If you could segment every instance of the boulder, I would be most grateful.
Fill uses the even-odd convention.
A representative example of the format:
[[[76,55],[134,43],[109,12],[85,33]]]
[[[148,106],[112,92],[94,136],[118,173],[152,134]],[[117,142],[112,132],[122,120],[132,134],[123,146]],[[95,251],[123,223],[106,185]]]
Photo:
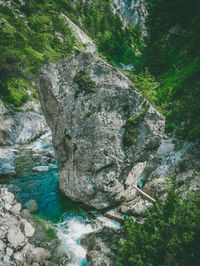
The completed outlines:
[[[147,161],[156,151],[160,143],[164,129],[164,119],[159,113],[137,90],[132,82],[117,69],[109,65],[96,55],[89,53],[81,52],[74,57],[65,59],[57,64],[49,64],[43,67],[40,71],[37,86],[41,103],[46,120],[52,132],[53,144],[58,162],[59,178],[59,185],[62,192],[68,197],[76,201],[80,201],[98,209],[102,209],[116,204],[122,201],[124,197],[124,187],[127,178],[133,167],[137,164],[141,167],[141,163]],[[133,179],[129,179],[128,184],[130,186],[137,181],[141,172],[139,169]]]
[[[12,257],[13,251],[14,250],[8,247],[6,249],[6,255],[10,257],[11,255]]]
[[[88,266],[108,266],[112,265],[112,264],[109,258],[108,258],[103,254],[101,254],[103,253],[96,250],[94,250],[87,253],[87,254]]]
[[[12,211],[10,212],[16,215],[19,215],[21,210],[21,203],[18,203],[13,206],[12,207],[10,211]]]
[[[87,255],[86,256],[88,261],[88,265],[93,266],[93,265],[97,266],[104,265],[114,266],[116,265],[116,261],[119,255],[118,250],[119,246],[118,243],[121,239],[122,235],[122,231],[107,227],[104,227],[98,231],[87,234],[81,239],[81,244],[86,247],[87,251]]]
[[[0,240],[0,252],[3,251],[6,246],[4,242]]]
[[[117,209],[118,211],[124,214],[127,214],[129,211],[130,209],[131,208],[125,205],[120,205]]]
[[[14,112],[10,110],[6,110],[2,102],[0,100],[0,110],[2,110],[2,112],[0,112],[0,145],[5,145],[22,144],[27,143],[44,133],[48,131],[48,127],[45,120],[43,115],[35,113],[36,112]]]
[[[7,204],[8,204],[12,205],[14,202],[14,194],[10,192],[6,189],[1,189],[1,199]]]
[[[32,168],[32,171],[37,172],[48,172],[49,171],[49,167],[47,166],[36,166]]]
[[[15,261],[16,261],[17,265],[22,265],[22,264],[24,261],[24,254],[22,252],[18,251],[19,252],[15,252],[13,256]]]
[[[26,255],[27,262],[30,266],[33,263],[37,262],[38,263],[42,263],[51,256],[50,252],[47,249],[41,248],[38,247],[28,251]]]
[[[27,239],[23,234],[19,228],[10,228],[8,231],[7,237],[8,241],[13,249],[17,250],[22,248],[27,243]]]
[[[30,213],[32,213],[37,212],[38,208],[38,205],[36,200],[32,199],[28,200],[25,204],[26,209],[27,208]]]
[[[132,206],[129,208],[131,208],[131,212],[133,216],[139,216],[144,213],[147,209],[148,208],[153,205],[151,204],[152,203],[148,201],[141,198],[138,198],[136,203]]]
[[[66,254],[62,248],[61,250],[61,241],[55,237],[55,239],[49,239],[41,238],[41,233],[46,234],[44,227],[37,224],[33,225],[20,215],[29,219],[32,219],[28,210],[24,210],[20,214],[21,204],[16,202],[13,194],[7,191],[8,190],[0,186],[0,265],[5,266],[12,266],[21,265],[25,266],[32,265],[67,265],[66,263],[61,263],[67,261],[68,258]],[[35,238],[35,232],[37,228],[38,232]],[[31,243],[33,239],[34,237],[35,239],[34,243]]]
[[[35,231],[34,227],[28,222],[26,221],[28,220],[23,219],[21,220],[22,222],[20,227],[22,231],[25,235],[27,237],[32,237]]]

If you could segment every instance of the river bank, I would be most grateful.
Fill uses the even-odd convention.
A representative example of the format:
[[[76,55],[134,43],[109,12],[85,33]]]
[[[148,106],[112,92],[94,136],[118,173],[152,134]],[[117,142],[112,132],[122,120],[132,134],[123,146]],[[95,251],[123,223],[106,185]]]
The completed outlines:
[[[15,148],[8,147],[1,149],[8,152],[13,152],[13,149],[15,150],[15,158],[9,162],[13,164],[14,174],[9,179],[7,174],[2,176],[1,183],[8,183],[2,185],[3,188],[12,191],[22,206],[22,208],[27,208],[27,202],[33,200],[37,203],[37,207],[29,219],[34,222],[41,221],[54,230],[58,238],[61,242],[62,247],[67,257],[67,264],[62,265],[87,265],[86,254],[87,252],[85,247],[81,243],[81,238],[86,234],[102,229],[104,226],[116,229],[121,226],[117,223],[112,221],[93,210],[84,209],[84,207],[77,203],[75,203],[63,196],[58,189],[58,173],[57,166],[51,142],[51,133],[49,132],[29,144]],[[37,243],[39,246],[43,246],[43,239],[39,239]],[[6,158],[9,160],[9,156]],[[54,265],[60,265],[59,263]]]
[[[51,142],[51,133],[47,132],[33,142],[28,144],[18,146],[6,147],[1,147],[1,156],[6,155],[10,153],[14,154],[14,160],[12,156],[6,156],[8,163],[13,164],[14,174],[1,175],[2,189],[7,189],[15,194],[17,201],[22,205],[22,209],[27,208],[27,202],[33,200],[37,203],[37,207],[31,216],[22,217],[18,219],[27,218],[37,229],[39,224],[33,224],[38,220],[54,231],[61,246],[64,251],[66,261],[64,265],[94,265],[91,263],[108,263],[104,265],[113,265],[113,251],[117,248],[108,241],[115,242],[120,239],[120,234],[118,230],[120,225],[105,217],[99,212],[88,208],[78,203],[73,202],[62,195],[58,187],[58,173],[57,164]],[[181,146],[165,136],[156,154],[155,158],[146,165],[145,171],[141,177],[145,184],[143,190],[157,199],[164,199],[166,190],[168,186],[166,177],[176,173],[180,180],[180,190],[183,196],[185,190],[198,191],[199,187],[199,181],[193,177],[199,168],[199,155],[198,146],[193,143],[186,143]],[[137,194],[136,198],[124,202],[117,210],[139,218],[141,214],[152,204],[141,196]],[[43,249],[49,246],[45,244],[45,237],[38,237],[42,233],[37,233],[33,242]],[[3,245],[4,252],[2,256],[6,256],[5,252],[7,247]],[[53,265],[63,265],[56,262]],[[134,178],[134,174],[129,177]],[[42,232],[38,228],[37,232]],[[145,177],[149,177],[144,181]]]

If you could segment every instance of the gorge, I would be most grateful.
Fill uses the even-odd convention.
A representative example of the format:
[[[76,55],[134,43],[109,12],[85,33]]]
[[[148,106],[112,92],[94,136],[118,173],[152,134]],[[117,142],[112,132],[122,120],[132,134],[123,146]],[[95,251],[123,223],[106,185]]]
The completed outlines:
[[[88,1],[82,0],[43,1],[0,0],[0,45],[1,49],[0,64],[0,265],[6,266],[15,265],[51,266],[58,265],[81,266],[106,265],[190,265],[199,265],[199,231],[198,215],[200,208],[198,197],[200,189],[199,110],[199,56],[197,47],[199,43],[199,5],[193,0],[191,5],[177,1],[170,4],[165,0],[133,0]],[[124,217],[131,217],[123,225],[104,216],[109,210]],[[137,188],[141,189],[144,193],[155,199],[155,203],[142,195]]]

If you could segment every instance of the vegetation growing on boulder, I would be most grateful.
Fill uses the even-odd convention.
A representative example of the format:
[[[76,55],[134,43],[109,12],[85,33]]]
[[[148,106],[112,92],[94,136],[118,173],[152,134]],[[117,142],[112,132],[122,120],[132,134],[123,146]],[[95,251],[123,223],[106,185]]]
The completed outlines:
[[[156,81],[154,76],[149,72],[147,68],[144,71],[138,74],[133,73],[129,75],[131,76],[130,77],[133,81],[136,87],[151,103],[151,104],[156,105],[157,97],[157,92],[156,90],[159,85],[159,82]]]
[[[75,94],[75,97],[77,97],[79,93],[84,92],[84,96],[85,95],[89,93],[94,93],[98,91],[99,89],[96,84],[84,71],[81,71],[77,73],[74,78],[73,81],[78,84],[78,89]]]
[[[129,147],[135,144],[136,143],[136,139],[139,134],[139,127],[138,129],[139,123],[139,116],[136,116],[132,117],[127,120],[125,125],[123,126],[125,130],[123,137],[123,142],[125,146]]]

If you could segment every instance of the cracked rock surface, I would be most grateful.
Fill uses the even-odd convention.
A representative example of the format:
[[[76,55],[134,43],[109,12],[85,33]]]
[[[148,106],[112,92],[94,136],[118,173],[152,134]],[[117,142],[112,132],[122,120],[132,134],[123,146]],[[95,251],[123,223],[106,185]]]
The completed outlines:
[[[64,194],[74,200],[82,202],[98,209],[102,209],[117,204],[125,198],[124,185],[131,170],[142,162],[148,161],[152,157],[159,145],[163,134],[164,126],[164,119],[159,113],[137,90],[132,82],[117,69],[109,65],[103,60],[97,56],[91,53],[80,52],[74,57],[65,59],[57,64],[49,64],[43,67],[40,71],[37,86],[39,93],[41,103],[46,120],[52,132],[53,138],[53,144],[58,162],[59,176],[59,185]],[[128,183],[129,187],[138,180],[140,171]]]

